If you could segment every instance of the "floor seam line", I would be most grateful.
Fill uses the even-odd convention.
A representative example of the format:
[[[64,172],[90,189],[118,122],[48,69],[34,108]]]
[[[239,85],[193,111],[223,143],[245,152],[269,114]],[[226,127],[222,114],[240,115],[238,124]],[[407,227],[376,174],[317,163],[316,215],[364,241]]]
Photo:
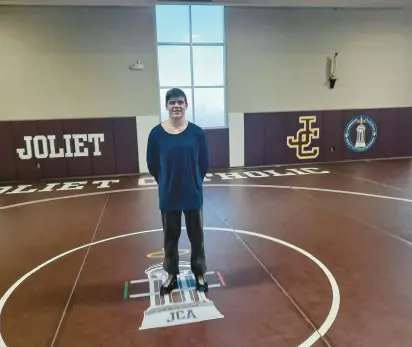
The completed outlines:
[[[269,276],[272,280],[279,288],[282,292],[289,300],[298,312],[319,336],[322,341],[329,347],[333,347],[324,337],[319,331],[311,320],[303,311],[291,296],[287,292],[280,283],[261,261],[245,241],[235,230],[228,221],[227,218],[223,217],[218,208],[210,198],[206,198],[209,200],[218,216],[229,228],[233,230],[235,235],[249,252],[250,252],[255,259]]]
[[[355,180],[357,180],[368,183],[372,185],[375,185],[389,189],[395,190],[399,192],[404,192],[404,189],[401,188],[396,186],[386,184],[373,180],[351,174],[336,170],[332,172],[342,176],[351,178]],[[404,197],[402,198],[410,199],[410,197]]]
[[[95,229],[88,247],[87,248],[86,253],[77,275],[70,294],[64,309],[57,328],[52,341],[50,347],[54,346],[56,342],[63,322],[67,312],[67,310],[71,301],[79,280],[90,251],[99,227],[101,222],[109,200],[111,194],[109,193],[106,199],[97,223]]]
[[[394,234],[390,232],[386,229],[385,228],[368,221],[359,218],[350,213],[341,211],[328,206],[325,207],[336,213],[352,219],[355,221],[365,225],[374,229],[379,233],[386,236],[397,240],[404,244],[405,244],[410,247],[412,247],[412,241],[410,241],[398,235]],[[313,195],[310,195],[310,193],[304,192],[300,190],[296,190],[298,191],[303,195],[308,198],[313,199],[323,204],[324,204],[320,199]]]

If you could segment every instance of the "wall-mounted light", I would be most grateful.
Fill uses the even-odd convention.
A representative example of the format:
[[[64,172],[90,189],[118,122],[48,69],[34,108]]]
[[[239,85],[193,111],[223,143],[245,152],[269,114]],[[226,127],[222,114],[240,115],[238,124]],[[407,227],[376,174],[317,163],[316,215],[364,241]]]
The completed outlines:
[[[336,75],[337,66],[336,59],[338,55],[338,53],[335,53],[335,55],[331,62],[331,67],[329,80],[330,84],[330,88],[333,89],[337,80],[337,73]]]
[[[138,61],[130,66],[130,69],[133,71],[140,71],[144,69],[144,65],[142,61],[138,60]]]

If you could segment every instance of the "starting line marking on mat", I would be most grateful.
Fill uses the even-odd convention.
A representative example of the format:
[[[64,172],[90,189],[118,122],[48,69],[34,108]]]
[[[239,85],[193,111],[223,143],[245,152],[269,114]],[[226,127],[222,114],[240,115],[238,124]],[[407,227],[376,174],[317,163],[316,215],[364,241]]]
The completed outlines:
[[[147,258],[152,259],[152,258],[156,258],[163,259],[165,254],[164,251],[164,249],[160,250],[162,251],[158,251],[147,254]],[[178,252],[179,256],[185,255],[190,253],[190,250],[188,249],[178,249]]]
[[[148,297],[152,294],[149,292],[145,292],[132,294],[130,289],[130,285],[135,284],[140,284],[142,283],[149,284],[150,282],[149,278],[142,279],[126,281],[124,287],[124,299],[133,299],[145,297]],[[217,288],[225,285],[223,279],[218,271],[209,271],[205,273],[205,276],[215,274],[220,281],[220,283],[212,284],[209,283],[208,286],[210,288]],[[179,288],[172,291],[173,292],[180,292],[182,287],[182,278],[178,275]],[[194,288],[195,283],[193,278],[189,278],[190,289]],[[179,262],[179,266],[182,272],[182,268],[181,264],[185,262]],[[158,295],[160,292],[155,292],[154,294]]]
[[[332,325],[336,318],[339,310],[340,302],[340,296],[338,284],[329,269],[318,259],[308,252],[294,245],[287,242],[267,235],[249,231],[225,228],[217,227],[204,227],[204,230],[223,231],[254,236],[274,242],[290,248],[302,254],[311,260],[324,272],[330,283],[332,292],[332,301],[330,311],[320,328],[298,346],[299,347],[310,347],[326,333]],[[122,238],[140,235],[147,233],[158,232],[162,231],[162,229],[153,229],[151,230],[141,231],[117,236],[86,244],[82,246],[69,250],[54,257],[41,264],[27,273],[12,285],[0,299],[0,317],[7,300],[17,288],[20,285],[29,277],[44,267],[61,258],[67,255],[87,247],[92,246]],[[0,331],[0,347],[8,347],[5,342]]]
[[[224,318],[215,305],[213,301],[208,298],[205,293],[196,291],[195,286],[195,278],[191,270],[191,265],[189,261],[179,261],[178,288],[171,293],[166,295],[162,298],[159,291],[161,285],[166,279],[166,274],[163,269],[163,264],[159,263],[151,266],[144,271],[147,276],[149,292],[129,296],[134,299],[149,296],[150,301],[150,305],[143,313],[143,319],[139,330],[168,327]],[[208,277],[214,272],[208,271],[205,275]],[[208,287],[220,287],[212,284],[211,283]]]

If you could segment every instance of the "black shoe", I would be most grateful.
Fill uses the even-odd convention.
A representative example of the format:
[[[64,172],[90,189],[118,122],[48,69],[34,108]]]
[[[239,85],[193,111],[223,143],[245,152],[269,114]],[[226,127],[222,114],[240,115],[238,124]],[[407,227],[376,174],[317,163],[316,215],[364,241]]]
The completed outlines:
[[[205,276],[197,276],[196,279],[196,290],[202,292],[208,292],[208,284],[204,277]]]
[[[160,289],[160,295],[163,296],[166,294],[170,294],[172,291],[178,287],[177,276],[175,275],[171,275],[169,274],[166,280],[162,285]]]

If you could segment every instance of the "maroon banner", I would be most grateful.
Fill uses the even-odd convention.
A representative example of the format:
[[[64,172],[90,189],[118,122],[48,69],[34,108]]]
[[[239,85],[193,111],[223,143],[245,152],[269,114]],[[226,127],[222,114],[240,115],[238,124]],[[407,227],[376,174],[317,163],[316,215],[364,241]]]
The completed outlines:
[[[412,156],[412,138],[409,133],[412,128],[412,108],[399,108],[395,109],[372,109],[352,110],[316,111],[245,114],[244,122],[245,126],[245,165],[249,166],[299,163],[306,162],[328,162],[335,161]]]
[[[0,122],[0,160],[2,164],[0,168],[0,181],[17,180],[35,180],[40,179],[85,176],[92,176],[133,173],[139,173],[136,122],[134,117],[128,118],[98,119],[39,120],[35,121],[16,121]]]

